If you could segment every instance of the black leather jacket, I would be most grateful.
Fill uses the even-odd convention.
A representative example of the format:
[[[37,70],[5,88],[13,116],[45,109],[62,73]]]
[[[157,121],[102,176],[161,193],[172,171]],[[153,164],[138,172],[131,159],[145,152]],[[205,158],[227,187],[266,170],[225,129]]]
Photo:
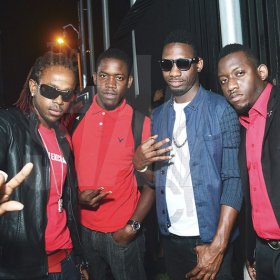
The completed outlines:
[[[0,279],[17,279],[24,278],[29,279],[46,275],[48,270],[47,263],[47,258],[45,250],[45,231],[47,223],[46,209],[48,200],[50,183],[49,180],[49,160],[46,152],[42,145],[41,140],[38,134],[38,121],[34,113],[24,114],[17,109],[0,110],[0,169],[6,172],[11,179],[27,162],[32,162],[34,166],[31,174],[23,183],[20,187],[15,190],[11,199],[19,201],[23,203],[24,207],[23,211],[8,213],[0,217]],[[78,203],[77,198],[76,178],[73,169],[73,161],[69,145],[64,133],[56,128],[57,137],[68,167],[63,196],[63,201],[67,216],[67,225],[70,231],[76,257],[81,256],[81,244],[78,233],[77,210]]]

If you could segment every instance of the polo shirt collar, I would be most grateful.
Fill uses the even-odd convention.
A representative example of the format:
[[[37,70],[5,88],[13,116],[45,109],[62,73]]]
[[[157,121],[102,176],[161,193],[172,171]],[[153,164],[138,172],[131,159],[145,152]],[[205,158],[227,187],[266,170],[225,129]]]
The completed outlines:
[[[93,103],[91,109],[92,113],[96,114],[100,112],[104,112],[104,110],[107,114],[112,115],[118,114],[119,112],[123,110],[126,105],[126,99],[123,99],[123,100],[120,105],[115,108],[116,109],[111,110],[107,110],[98,105],[97,100],[96,102],[97,96],[96,94],[93,99]]]
[[[252,115],[258,114],[264,117],[265,119],[267,116],[267,106],[270,95],[270,93],[272,89],[272,84],[270,83],[269,82],[253,106],[249,111],[248,114],[250,116],[240,116],[240,123],[246,128],[248,128]]]

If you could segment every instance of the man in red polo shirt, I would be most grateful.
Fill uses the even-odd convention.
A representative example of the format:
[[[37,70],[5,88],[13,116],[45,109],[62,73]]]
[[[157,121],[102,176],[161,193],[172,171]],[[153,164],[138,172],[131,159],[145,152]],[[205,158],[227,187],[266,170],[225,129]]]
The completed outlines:
[[[145,246],[143,233],[141,231],[141,223],[152,206],[154,199],[154,190],[145,185],[140,195],[135,177],[132,159],[134,154],[134,141],[131,124],[133,113],[132,107],[128,105],[124,97],[126,92],[130,88],[133,79],[129,72],[131,67],[129,57],[123,52],[117,49],[110,49],[101,54],[97,61],[97,71],[94,75],[94,80],[97,90],[92,103],[83,117],[78,117],[72,137],[76,168],[80,192],[82,235],[82,240],[89,265],[90,279],[99,280],[108,279],[106,272],[110,269],[115,279],[120,280],[127,279],[142,280],[146,279],[143,263],[143,259]],[[150,120],[145,117],[142,134],[142,141],[150,136]]]
[[[247,266],[251,279],[266,280],[280,280],[280,193],[279,188],[280,172],[280,89],[267,82],[268,72],[267,66],[259,63],[257,59],[249,49],[239,44],[231,44],[223,48],[219,56],[218,69],[218,76],[224,95],[240,115],[240,121],[242,125],[241,136],[241,143],[239,156],[241,175],[246,201],[247,219],[246,223],[248,226],[247,234],[248,238],[247,247]]]

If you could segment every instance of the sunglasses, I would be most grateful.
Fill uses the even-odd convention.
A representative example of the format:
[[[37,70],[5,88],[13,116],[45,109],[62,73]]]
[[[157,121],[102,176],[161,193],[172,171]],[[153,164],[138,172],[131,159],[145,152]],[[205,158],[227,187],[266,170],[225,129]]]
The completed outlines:
[[[75,92],[74,90],[60,90],[52,86],[45,84],[39,84],[38,87],[41,95],[46,98],[54,100],[55,99],[59,96],[61,95],[63,101],[65,102],[69,102],[73,96],[74,96]]]
[[[174,63],[175,63],[178,69],[182,71],[188,71],[193,63],[197,63],[199,60],[198,56],[194,58],[181,58],[174,60],[169,59],[165,59],[159,60],[160,67],[162,71],[171,71],[171,70],[173,67]]]

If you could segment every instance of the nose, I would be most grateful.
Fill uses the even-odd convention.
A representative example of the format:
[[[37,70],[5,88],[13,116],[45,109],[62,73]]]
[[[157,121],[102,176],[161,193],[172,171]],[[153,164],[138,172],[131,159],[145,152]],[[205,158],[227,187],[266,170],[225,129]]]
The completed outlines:
[[[236,79],[234,78],[229,78],[228,83],[228,89],[230,92],[234,92],[238,87],[238,84]]]
[[[57,103],[58,105],[62,105],[64,102],[61,95],[57,96],[57,98],[53,99],[53,102]]]
[[[173,63],[172,67],[169,73],[170,76],[173,77],[177,77],[182,75],[180,74],[182,74],[180,69],[177,67],[176,63]]]
[[[115,77],[111,76],[112,77],[108,77],[107,82],[107,87],[110,88],[116,88],[116,81]]]

